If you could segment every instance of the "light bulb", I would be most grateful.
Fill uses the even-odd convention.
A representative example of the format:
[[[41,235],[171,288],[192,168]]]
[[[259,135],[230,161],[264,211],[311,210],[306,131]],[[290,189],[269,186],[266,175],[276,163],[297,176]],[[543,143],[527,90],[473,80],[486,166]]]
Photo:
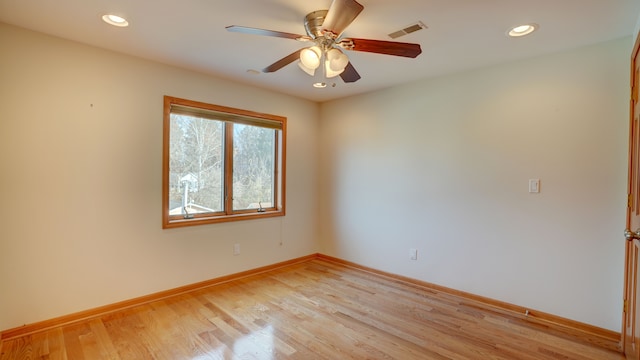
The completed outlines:
[[[112,25],[120,27],[125,27],[129,25],[128,21],[125,19],[119,16],[111,14],[107,14],[102,16],[103,21],[104,21],[109,24]]]
[[[508,35],[512,37],[518,37],[527,35],[537,30],[538,26],[537,24],[525,24],[527,25],[522,25],[514,27],[508,32]]]
[[[531,27],[528,25],[521,25],[523,26],[519,26],[512,29],[513,32],[518,33],[523,33],[529,30],[530,30]]]

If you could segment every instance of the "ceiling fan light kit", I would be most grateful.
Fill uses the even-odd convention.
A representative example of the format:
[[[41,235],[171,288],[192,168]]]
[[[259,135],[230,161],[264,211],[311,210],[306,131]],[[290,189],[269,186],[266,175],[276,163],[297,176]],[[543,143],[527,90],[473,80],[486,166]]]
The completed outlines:
[[[334,0],[328,10],[320,10],[309,13],[304,19],[304,25],[307,35],[302,35],[233,25],[225,27],[228,31],[267,36],[286,38],[306,42],[314,42],[312,46],[297,51],[288,55],[263,69],[263,72],[274,72],[297,60],[299,68],[312,77],[316,77],[316,69],[320,68],[324,79],[340,76],[345,83],[357,82],[361,77],[342,50],[367,52],[412,58],[416,57],[422,52],[419,44],[352,38],[339,38],[344,30],[351,24],[364,8],[361,4],[354,0]],[[317,81],[312,85],[319,88],[326,87],[326,81]]]
[[[341,74],[345,69],[349,62],[348,57],[342,53],[339,49],[333,48],[326,50],[321,49],[317,46],[313,46],[309,48],[302,49],[300,53],[300,61],[298,65],[304,72],[311,76],[315,76],[315,71],[319,68],[321,64],[324,64],[323,70],[326,78],[332,78]]]

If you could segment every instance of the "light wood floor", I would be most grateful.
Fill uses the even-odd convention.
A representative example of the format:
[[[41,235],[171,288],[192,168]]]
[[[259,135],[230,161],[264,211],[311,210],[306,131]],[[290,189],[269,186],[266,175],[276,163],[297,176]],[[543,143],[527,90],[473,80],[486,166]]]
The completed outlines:
[[[402,283],[379,276],[321,260],[314,260],[139,306],[75,324],[58,327],[47,331],[5,341],[0,351],[0,359],[198,359],[470,359],[578,359],[582,360],[625,359],[622,355],[581,341],[556,331],[547,331],[544,326],[481,307],[468,300]]]

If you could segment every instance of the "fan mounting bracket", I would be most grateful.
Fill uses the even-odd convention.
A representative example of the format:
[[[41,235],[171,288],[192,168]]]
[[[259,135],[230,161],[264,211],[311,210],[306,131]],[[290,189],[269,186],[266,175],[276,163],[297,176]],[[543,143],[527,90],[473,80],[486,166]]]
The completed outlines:
[[[316,39],[324,36],[324,31],[323,33],[322,25],[327,14],[329,10],[318,10],[307,14],[304,20],[304,26],[307,33],[312,39]]]

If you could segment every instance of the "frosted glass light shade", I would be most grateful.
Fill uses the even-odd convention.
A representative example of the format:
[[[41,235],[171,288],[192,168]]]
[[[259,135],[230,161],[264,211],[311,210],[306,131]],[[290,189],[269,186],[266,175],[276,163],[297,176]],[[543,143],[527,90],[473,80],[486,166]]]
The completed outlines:
[[[332,78],[339,75],[343,72],[344,72],[344,68],[337,70],[333,70],[333,69],[330,63],[330,60],[326,60],[325,63],[325,74],[327,78]]]
[[[300,61],[306,68],[315,70],[319,67],[320,63],[321,54],[321,50],[316,46],[304,49],[300,52]]]
[[[310,68],[304,65],[305,64],[301,61],[299,61],[298,64],[299,67],[306,73],[311,76],[314,76],[315,73],[315,69]]]
[[[348,57],[339,50],[334,48],[327,52],[327,63],[328,65],[327,70],[332,70],[330,71],[341,73],[345,68],[349,62]]]

